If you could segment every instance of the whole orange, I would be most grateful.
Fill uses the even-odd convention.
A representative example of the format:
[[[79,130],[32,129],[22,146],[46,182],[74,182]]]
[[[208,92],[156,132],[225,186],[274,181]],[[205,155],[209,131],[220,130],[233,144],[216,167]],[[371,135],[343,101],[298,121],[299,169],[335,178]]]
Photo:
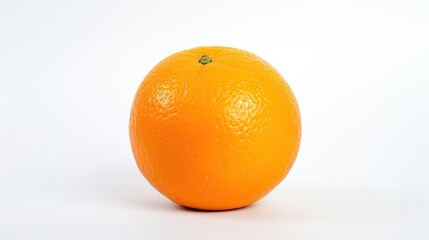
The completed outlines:
[[[284,179],[294,162],[300,145],[301,129],[300,113],[293,92],[279,73],[264,60],[249,52],[229,47],[199,47],[173,54],[159,63],[150,71],[141,84],[136,94],[132,107],[129,128],[132,150],[139,169],[149,182],[161,193],[178,204],[192,208],[207,210],[224,210],[244,207],[262,198]]]

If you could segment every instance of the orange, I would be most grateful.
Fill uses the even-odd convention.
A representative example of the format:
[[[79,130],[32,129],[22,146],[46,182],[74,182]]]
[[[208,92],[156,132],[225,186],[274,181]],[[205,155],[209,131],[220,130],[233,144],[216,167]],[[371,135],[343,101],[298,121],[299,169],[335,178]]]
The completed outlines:
[[[283,180],[294,163],[300,145],[301,129],[300,113],[293,92],[279,73],[264,60],[249,52],[229,47],[199,47],[175,53],[163,60],[150,71],[141,84],[135,96],[131,112],[129,128],[132,150],[139,169],[148,181],[161,193],[176,203],[187,207],[206,210],[224,210],[244,207],[262,198]]]

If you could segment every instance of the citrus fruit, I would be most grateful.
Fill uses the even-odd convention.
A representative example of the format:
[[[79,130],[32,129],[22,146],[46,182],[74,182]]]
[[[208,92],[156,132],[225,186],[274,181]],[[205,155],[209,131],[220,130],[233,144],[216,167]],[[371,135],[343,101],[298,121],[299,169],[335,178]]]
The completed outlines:
[[[299,109],[294,95],[287,83],[277,71],[264,60],[253,54],[246,51],[227,47],[198,47],[176,53],[164,59],[149,72],[140,85],[134,99],[132,107],[129,126],[130,140],[134,157],[141,172],[148,181],[160,192],[175,203],[191,208],[207,210],[224,210],[244,207],[262,198],[284,179],[294,162],[299,149],[301,134],[301,125]]]

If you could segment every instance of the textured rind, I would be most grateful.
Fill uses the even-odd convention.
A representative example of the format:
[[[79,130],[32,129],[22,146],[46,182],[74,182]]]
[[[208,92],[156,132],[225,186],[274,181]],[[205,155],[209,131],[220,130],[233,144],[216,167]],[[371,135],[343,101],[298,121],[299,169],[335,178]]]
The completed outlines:
[[[300,115],[296,99],[287,83],[273,67],[255,55],[239,49],[219,47],[201,47],[173,54],[156,65],[142,82],[135,96],[130,119],[130,137],[133,153],[140,170],[150,183],[159,191],[176,203],[189,207],[208,210],[222,210],[242,207],[250,204],[261,198],[274,188],[288,173],[294,162],[299,148],[301,133]],[[208,55],[213,62],[203,65],[197,62],[202,55]]]

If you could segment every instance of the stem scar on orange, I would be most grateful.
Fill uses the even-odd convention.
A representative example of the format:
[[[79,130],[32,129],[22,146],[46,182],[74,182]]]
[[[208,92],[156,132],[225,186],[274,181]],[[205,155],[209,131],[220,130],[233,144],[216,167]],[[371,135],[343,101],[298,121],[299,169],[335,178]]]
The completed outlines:
[[[150,71],[139,87],[132,106],[129,127],[131,147],[138,166],[143,175],[157,190],[177,204],[192,208],[207,210],[224,210],[244,207],[262,198],[283,180],[294,163],[299,149],[301,134],[301,123],[299,110],[294,94],[282,76],[269,64],[254,54],[238,49],[226,47],[199,47],[175,53],[163,60]]]

